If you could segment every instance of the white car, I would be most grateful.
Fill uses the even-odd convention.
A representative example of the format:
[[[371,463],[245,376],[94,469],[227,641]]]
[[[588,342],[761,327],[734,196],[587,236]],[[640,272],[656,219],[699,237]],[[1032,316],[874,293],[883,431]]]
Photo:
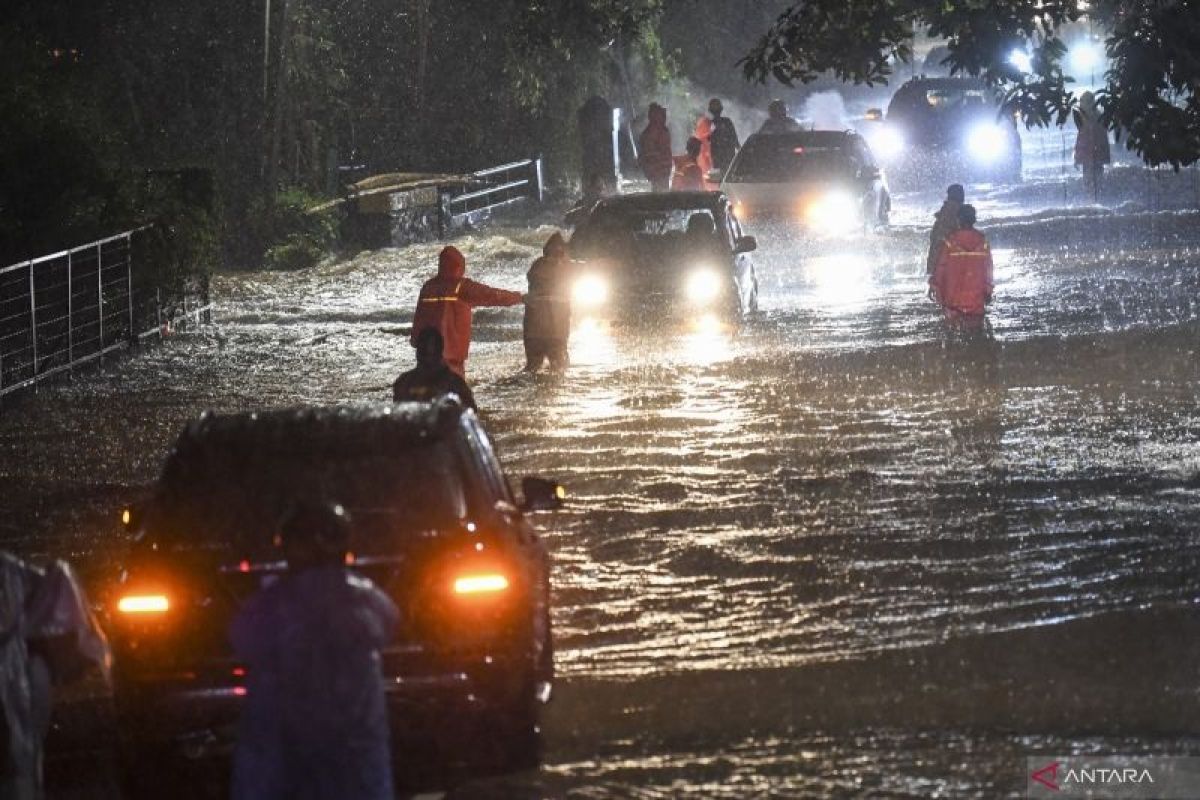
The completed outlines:
[[[798,224],[813,235],[841,235],[864,230],[885,228],[890,220],[891,200],[886,179],[865,140],[855,132],[810,130],[775,134],[755,134],[748,139],[722,178],[721,188],[731,198],[737,219],[777,218]]]

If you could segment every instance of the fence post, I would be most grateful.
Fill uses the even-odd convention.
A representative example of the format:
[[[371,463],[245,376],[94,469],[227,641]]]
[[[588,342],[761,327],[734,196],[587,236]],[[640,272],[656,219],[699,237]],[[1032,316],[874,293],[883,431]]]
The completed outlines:
[[[450,224],[449,193],[439,188],[437,191],[437,233],[439,239],[444,239],[448,232]]]
[[[74,360],[73,353],[73,331],[74,327],[73,312],[73,273],[72,252],[68,250],[67,257],[67,327],[68,349],[68,363],[73,371]]]
[[[98,341],[99,357],[102,361],[105,344],[104,342],[103,307],[103,278],[102,271],[103,267],[102,258],[102,247],[98,242],[96,246],[97,254],[97,273],[98,325],[99,338]]]
[[[29,266],[30,319],[30,324],[33,364],[33,375],[35,378],[39,371],[38,366],[37,330],[36,313],[36,296],[35,289],[34,266],[31,260]]]
[[[533,162],[535,182],[535,196],[537,204],[542,204],[544,196],[543,160],[541,155],[538,155]]]
[[[132,270],[133,250],[132,233],[126,234],[127,284],[127,296],[128,318],[129,327],[128,336],[129,343],[131,347],[137,343],[135,328],[133,297]]]
[[[161,341],[164,335],[164,329],[162,316],[161,299],[161,287],[156,287],[155,292],[156,316],[156,323],[159,336]]]

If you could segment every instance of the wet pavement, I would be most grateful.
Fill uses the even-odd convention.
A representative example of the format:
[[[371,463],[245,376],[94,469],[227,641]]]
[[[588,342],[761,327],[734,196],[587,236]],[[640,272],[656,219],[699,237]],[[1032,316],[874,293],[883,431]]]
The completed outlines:
[[[463,797],[1017,796],[1024,792],[1024,757],[1034,753],[1200,753],[1195,678],[1200,551],[1200,216],[1184,189],[1151,195],[1139,170],[1116,178],[1111,208],[1072,205],[1073,190],[1050,176],[1010,188],[970,187],[996,256],[996,300],[982,335],[949,332],[925,296],[925,226],[939,199],[933,194],[899,195],[891,231],[856,241],[805,242],[780,225],[756,228],[762,314],[737,333],[583,328],[572,341],[573,366],[565,376],[521,375],[520,309],[479,310],[469,370],[480,405],[511,475],[552,475],[570,488],[569,508],[545,521],[554,563],[554,617],[560,686],[546,719],[546,766],[538,773],[462,788]],[[0,412],[0,535],[20,553],[67,555],[81,564],[99,594],[125,542],[111,511],[149,485],[177,429],[200,411],[386,398],[392,377],[410,361],[406,327],[419,285],[435,263],[437,244],[374,252],[299,273],[240,273],[216,279],[217,324],[8,404]],[[493,227],[457,241],[477,279],[516,290],[550,227]]]

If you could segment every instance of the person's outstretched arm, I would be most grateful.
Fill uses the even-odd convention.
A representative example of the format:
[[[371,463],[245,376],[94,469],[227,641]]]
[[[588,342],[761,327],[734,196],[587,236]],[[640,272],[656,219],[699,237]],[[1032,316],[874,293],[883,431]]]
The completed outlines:
[[[509,306],[521,304],[524,298],[521,293],[495,288],[466,278],[462,283],[459,293],[459,299],[473,307],[486,306]]]

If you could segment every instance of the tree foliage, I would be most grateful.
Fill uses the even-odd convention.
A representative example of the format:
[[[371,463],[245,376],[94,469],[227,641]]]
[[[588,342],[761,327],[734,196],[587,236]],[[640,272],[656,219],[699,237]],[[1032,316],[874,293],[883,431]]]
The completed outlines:
[[[1064,71],[1063,27],[1085,19],[1107,30],[1105,45],[1110,63],[1099,99],[1106,123],[1151,165],[1185,166],[1200,160],[1200,108],[1196,94],[1200,81],[1200,0],[1112,0],[1094,4],[1076,0],[957,0],[889,0],[847,3],[843,0],[809,0],[786,8],[742,62],[745,77],[760,82],[772,77],[785,84],[808,83],[829,72],[846,81],[868,85],[888,82],[897,63],[911,61],[914,31],[921,29],[947,40],[951,72],[979,76],[1004,92],[1006,109],[1019,112],[1028,125],[1063,124],[1079,99],[1071,86],[1076,80]],[[1014,47],[1027,48],[1032,55],[1033,72],[1023,75],[1007,59]]]

